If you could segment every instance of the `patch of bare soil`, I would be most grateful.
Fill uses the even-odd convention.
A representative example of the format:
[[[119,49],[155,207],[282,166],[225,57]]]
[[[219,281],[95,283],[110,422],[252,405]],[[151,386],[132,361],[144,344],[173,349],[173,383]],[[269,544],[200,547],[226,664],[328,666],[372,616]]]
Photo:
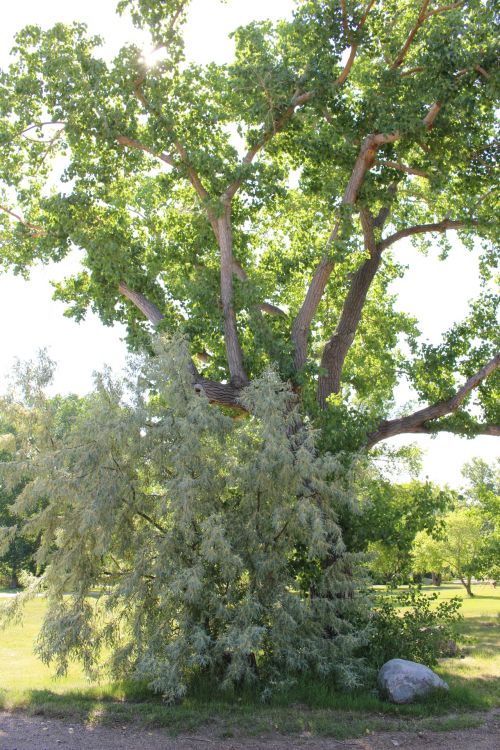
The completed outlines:
[[[144,730],[132,726],[102,727],[93,727],[52,719],[0,712],[0,750],[102,750],[195,750],[199,748],[217,748],[221,750],[287,750],[291,748],[301,748],[305,750],[334,750],[344,748],[362,750],[382,750],[400,747],[406,750],[498,750],[500,746],[500,713],[485,714],[483,725],[475,729],[446,732],[422,732],[416,733],[396,732],[382,733],[359,739],[341,741],[328,738],[315,738],[304,735],[292,737],[278,736],[247,739],[217,739],[199,732],[190,736],[184,735],[174,738],[159,730]]]

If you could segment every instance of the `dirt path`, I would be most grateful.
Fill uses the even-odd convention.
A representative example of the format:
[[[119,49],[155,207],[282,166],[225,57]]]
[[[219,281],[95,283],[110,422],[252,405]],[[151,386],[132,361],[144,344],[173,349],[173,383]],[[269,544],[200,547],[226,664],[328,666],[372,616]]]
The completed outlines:
[[[400,747],[406,750],[498,750],[500,746],[500,713],[486,715],[484,725],[476,729],[448,732],[428,732],[412,733],[396,732],[379,734],[364,738],[342,741],[325,738],[314,738],[306,736],[292,737],[278,736],[263,738],[221,740],[199,732],[174,738],[161,731],[150,731],[129,726],[105,727],[92,727],[19,714],[0,713],[0,750],[101,750],[196,750],[200,748],[217,748],[221,750],[288,750],[293,747],[305,750],[334,750],[344,748],[362,750],[382,750],[388,748]]]

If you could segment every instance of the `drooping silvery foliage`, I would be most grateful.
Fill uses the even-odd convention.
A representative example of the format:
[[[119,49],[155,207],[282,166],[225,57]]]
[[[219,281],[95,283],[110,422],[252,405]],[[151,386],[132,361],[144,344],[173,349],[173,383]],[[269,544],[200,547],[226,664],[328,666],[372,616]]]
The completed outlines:
[[[43,440],[43,450],[30,450],[29,462],[9,462],[30,479],[16,502],[19,516],[28,516],[29,531],[42,535],[38,555],[49,605],[37,647],[41,656],[64,672],[69,658],[79,658],[91,675],[108,654],[113,675],[143,678],[171,700],[184,694],[190,676],[201,670],[211,673],[218,684],[228,685],[309,671],[354,685],[359,666],[354,654],[364,637],[359,615],[365,604],[354,592],[353,561],[346,552],[336,520],[339,505],[350,501],[335,458],[315,452],[315,433],[301,421],[290,389],[271,369],[249,386],[243,397],[250,416],[234,419],[192,391],[184,341],[157,342],[157,355],[137,366],[131,387],[100,375],[95,392],[88,398],[60,439]]]

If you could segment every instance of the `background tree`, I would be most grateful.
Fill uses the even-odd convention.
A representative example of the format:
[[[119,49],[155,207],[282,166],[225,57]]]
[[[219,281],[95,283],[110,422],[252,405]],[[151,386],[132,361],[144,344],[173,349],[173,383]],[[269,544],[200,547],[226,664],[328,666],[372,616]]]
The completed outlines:
[[[456,493],[447,489],[443,490],[428,482],[413,481],[406,484],[396,484],[378,477],[369,481],[365,489],[358,488],[359,512],[342,519],[344,539],[349,549],[353,551],[369,551],[374,558],[368,566],[378,581],[399,583],[407,580],[412,571],[412,549],[416,535],[420,532],[430,534],[438,532],[442,527],[444,514],[457,500]]]
[[[35,450],[42,450],[56,441],[62,439],[69,429],[84,400],[74,395],[47,398],[44,391],[51,381],[53,363],[44,351],[40,351],[38,359],[22,363],[18,362],[14,368],[13,375],[17,387],[0,398],[0,468],[19,457],[30,458]],[[14,469],[15,477],[13,481],[7,481],[7,472],[0,471],[0,528],[3,538],[0,547],[0,573],[6,573],[10,588],[18,588],[20,584],[20,574],[24,572],[34,573],[42,569],[36,562],[36,553],[40,545],[41,534],[30,527],[30,513],[16,512],[16,505],[29,480],[29,472]],[[40,493],[38,502],[33,509],[37,513],[47,506],[47,494]],[[45,434],[45,440],[40,439]]]
[[[481,515],[483,527],[483,546],[481,554],[485,573],[495,579],[500,578],[500,530],[499,526],[500,516],[500,459],[490,465],[480,458],[475,458],[464,466],[462,473],[468,481],[468,485],[464,489],[464,495],[468,504],[472,507],[477,508]]]
[[[5,578],[10,589],[16,589],[20,586],[19,576],[22,571],[36,572],[33,560],[33,555],[37,547],[37,540],[19,532],[18,527],[21,520],[12,513],[11,508],[16,496],[22,488],[22,486],[15,487],[9,492],[0,480],[0,528],[5,535],[3,543],[0,547],[0,580]],[[8,460],[10,456],[10,450],[0,450],[0,461]],[[7,441],[1,440],[5,447]],[[5,434],[0,437],[5,438]],[[6,534],[6,530],[10,531]]]
[[[442,542],[425,531],[417,532],[414,542],[412,552],[412,569],[420,574],[432,573],[433,583],[441,580],[443,573],[449,570],[442,554]]]
[[[432,562],[434,568],[441,571],[445,568],[458,577],[466,589],[469,596],[473,597],[472,584],[472,579],[484,575],[492,561],[485,556],[485,550],[489,548],[489,540],[485,539],[484,521],[477,508],[460,507],[447,515],[444,520],[443,537],[438,540],[429,539],[424,536],[425,532],[417,537],[415,553],[417,569],[421,572],[426,572],[427,566]]]
[[[68,313],[80,320],[91,307],[107,325],[116,319],[127,323],[131,345],[144,344],[145,319],[165,331],[183,330],[191,341],[193,387],[211,400],[241,408],[242,389],[272,361],[300,394],[303,409],[321,426],[324,447],[334,451],[374,445],[395,434],[447,430],[467,435],[498,434],[498,345],[494,320],[497,299],[488,286],[495,261],[494,238],[495,93],[498,78],[495,3],[473,0],[442,5],[432,2],[300,0],[292,21],[255,23],[235,31],[235,60],[226,66],[183,64],[182,26],[189,6],[188,0],[122,0],[118,7],[149,33],[161,60],[150,67],[139,49],[125,46],[110,65],[99,58],[99,39],[89,37],[84,26],[28,27],[17,36],[13,62],[0,78],[3,264],[25,273],[36,260],[60,260],[74,247],[82,249],[82,271],[57,286],[56,296],[68,303]],[[451,327],[438,346],[417,344],[415,321],[395,311],[389,283],[404,271],[391,257],[391,246],[407,236],[422,249],[437,238],[445,255],[450,249],[445,232],[450,229],[479,254],[484,289],[465,320]],[[394,387],[402,371],[408,376],[423,404],[416,412],[391,419]],[[63,188],[49,188],[62,168]],[[410,343],[412,356],[402,355],[400,340]]]

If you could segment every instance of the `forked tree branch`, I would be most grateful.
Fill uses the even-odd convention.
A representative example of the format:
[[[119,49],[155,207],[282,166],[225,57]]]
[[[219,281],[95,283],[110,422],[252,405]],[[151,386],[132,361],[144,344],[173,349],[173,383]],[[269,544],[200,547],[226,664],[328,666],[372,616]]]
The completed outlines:
[[[298,108],[311,100],[314,96],[314,91],[309,91],[303,92],[299,90],[293,96],[289,105],[284,111],[278,119],[274,121],[272,127],[265,131],[259,140],[250,148],[242,159],[241,166],[250,165],[261,150],[276,134],[282,131],[287,122],[292,118]],[[356,55],[358,44],[353,44],[351,47],[349,57],[342,71],[335,81],[335,84],[339,86],[343,85],[347,79]],[[220,200],[224,203],[230,202],[243,183],[243,179],[239,178],[230,184],[222,195]],[[376,0],[369,0],[361,18],[356,31],[359,32],[365,24],[370,11]],[[347,24],[347,19],[345,3],[343,3],[344,24]],[[345,26],[346,33],[348,33],[347,25]]]
[[[463,1],[454,3],[436,8],[432,10],[427,10],[431,0],[423,0],[420,10],[415,23],[393,63],[390,68],[395,69],[400,67],[403,62],[414,39],[422,25],[431,17],[460,7],[463,5]]]
[[[367,209],[361,208],[360,215],[364,238],[365,247],[371,255],[353,275],[350,288],[346,298],[336,330],[324,348],[321,361],[321,368],[327,372],[320,376],[318,383],[318,401],[323,407],[330,393],[339,393],[343,366],[349,349],[353,342],[370,287],[380,264],[383,251],[402,238],[417,234],[437,232],[443,232],[449,229],[456,229],[465,226],[465,222],[446,220],[439,223],[414,226],[393,234],[385,240],[376,243],[373,229],[380,225],[378,216],[375,220]]]
[[[203,204],[209,199],[209,195],[202,182],[197,172],[190,162],[185,148],[176,137],[174,132],[170,126],[168,129],[173,139],[174,146],[186,170],[188,178]],[[135,81],[133,89],[133,93],[147,111],[164,121],[162,114],[155,109],[147,99],[142,91],[142,86],[145,80],[145,74]],[[178,169],[180,165],[176,163],[171,154],[162,154],[161,156],[151,151],[147,148],[143,148],[137,141],[135,147],[149,152],[165,161]],[[133,145],[129,143],[125,145]],[[125,138],[121,136],[118,138]]]
[[[251,164],[257,155],[262,149],[275,135],[281,131],[294,114],[297,108],[308,102],[313,96],[313,92],[299,92],[294,95],[289,105],[278,119],[274,121],[272,127],[264,132],[260,139],[249,149],[243,158],[240,166],[247,166]],[[239,178],[230,184],[221,196],[222,203],[227,204],[231,201],[243,183],[243,178]]]
[[[307,358],[307,343],[310,327],[330,276],[335,265],[329,256],[330,248],[337,238],[340,228],[340,221],[337,220],[328,240],[325,254],[316,269],[302,305],[293,323],[292,330],[292,340],[294,347],[294,363],[296,371],[302,368]],[[359,191],[367,174],[375,162],[376,153],[382,145],[398,141],[402,136],[401,130],[386,134],[382,133],[370,134],[364,139],[340,205],[355,205]],[[433,127],[434,122],[441,108],[441,104],[436,101],[421,122],[427,130]],[[384,209],[373,223],[373,227],[381,227],[388,216],[388,210]]]
[[[427,433],[432,431],[428,423],[457,411],[470,392],[474,389],[500,366],[500,353],[476,373],[449,399],[421,409],[408,416],[382,422],[377,429],[368,436],[366,445],[369,449],[379,442],[399,434],[408,433]],[[500,434],[500,427],[493,425],[483,425],[481,434],[494,435]]]
[[[239,398],[241,394],[241,388],[229,383],[222,383],[204,378],[199,372],[191,358],[189,359],[189,366],[193,387],[196,393],[205,395],[211,403],[215,403],[236,408],[240,410],[244,410],[239,402]],[[155,327],[165,318],[156,305],[148,300],[144,295],[131,289],[122,281],[119,285],[119,291],[131,301],[145,316]]]

